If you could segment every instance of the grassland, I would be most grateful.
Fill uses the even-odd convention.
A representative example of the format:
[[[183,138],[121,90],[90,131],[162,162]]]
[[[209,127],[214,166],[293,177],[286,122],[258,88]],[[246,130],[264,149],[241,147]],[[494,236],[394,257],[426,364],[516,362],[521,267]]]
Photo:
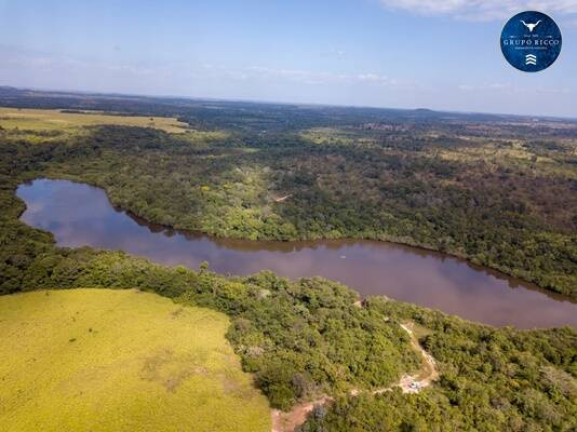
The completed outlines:
[[[66,131],[70,132],[86,126],[111,125],[146,127],[162,130],[169,133],[184,133],[188,125],[179,121],[175,118],[117,115],[95,111],[64,112],[60,110],[42,109],[30,109],[0,108],[0,126],[5,129],[19,129],[24,131],[45,132],[59,132]]]
[[[239,361],[224,337],[230,322],[225,315],[205,309],[180,306],[165,298],[133,290],[120,291],[80,289],[71,291],[44,291],[0,297],[0,345],[0,421],[1,429],[6,432],[27,431],[132,431],[270,431],[270,417],[267,400],[253,386],[250,376],[242,372]]]

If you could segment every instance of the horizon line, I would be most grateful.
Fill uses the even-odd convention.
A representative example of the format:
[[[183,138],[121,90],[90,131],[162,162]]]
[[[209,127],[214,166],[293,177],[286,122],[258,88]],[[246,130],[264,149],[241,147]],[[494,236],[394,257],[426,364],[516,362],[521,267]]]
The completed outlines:
[[[57,93],[77,95],[89,95],[107,97],[118,97],[160,99],[177,99],[195,101],[245,103],[268,105],[297,106],[327,108],[364,109],[413,112],[414,111],[429,111],[433,113],[460,115],[483,115],[501,117],[511,117],[522,118],[573,121],[577,121],[577,117],[553,115],[539,115],[508,113],[473,111],[464,111],[438,110],[426,107],[420,107],[408,108],[362,105],[332,104],[309,102],[296,102],[264,100],[246,98],[231,98],[209,97],[205,96],[145,94],[117,92],[112,91],[77,90],[57,88],[40,88],[24,86],[4,85],[0,85],[0,89],[7,88],[22,91],[34,91],[48,93]]]

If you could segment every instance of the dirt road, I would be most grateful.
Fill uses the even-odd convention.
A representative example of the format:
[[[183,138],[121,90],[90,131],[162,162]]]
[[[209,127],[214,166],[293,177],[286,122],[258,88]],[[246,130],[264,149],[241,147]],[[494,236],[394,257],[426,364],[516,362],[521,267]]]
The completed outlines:
[[[407,323],[401,324],[401,328],[409,334],[412,348],[421,354],[422,360],[422,365],[419,371],[416,375],[406,375],[402,376],[398,383],[388,387],[372,391],[372,394],[381,394],[392,390],[397,387],[400,387],[404,393],[418,393],[423,389],[431,385],[439,376],[435,359],[427,352],[423,349],[413,331],[413,323]],[[328,396],[325,396],[317,400],[297,405],[289,412],[285,412],[278,410],[272,410],[272,432],[294,432],[294,430],[305,422],[309,414],[314,410],[316,406],[330,404],[334,399]],[[357,396],[363,391],[355,389],[349,393],[353,396]]]

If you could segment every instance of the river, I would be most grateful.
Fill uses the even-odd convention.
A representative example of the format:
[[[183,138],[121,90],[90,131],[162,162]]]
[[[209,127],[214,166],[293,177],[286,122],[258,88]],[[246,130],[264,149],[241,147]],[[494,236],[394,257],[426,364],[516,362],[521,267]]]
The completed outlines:
[[[28,225],[51,232],[60,246],[77,247],[85,245],[103,249],[122,250],[132,254],[145,257],[157,263],[195,268],[203,261],[209,262],[211,270],[224,274],[245,275],[267,269],[294,280],[300,277],[320,276],[341,282],[358,291],[362,296],[385,295],[391,298],[441,310],[470,320],[498,326],[511,325],[521,328],[551,327],[565,325],[577,326],[577,302],[540,290],[535,286],[487,269],[477,267],[457,258],[416,248],[382,242],[350,240],[303,242],[259,242],[217,239],[202,234],[179,232],[148,223],[113,207],[102,189],[83,184],[60,180],[39,179],[18,188],[17,195],[26,202],[27,208],[20,218]]]

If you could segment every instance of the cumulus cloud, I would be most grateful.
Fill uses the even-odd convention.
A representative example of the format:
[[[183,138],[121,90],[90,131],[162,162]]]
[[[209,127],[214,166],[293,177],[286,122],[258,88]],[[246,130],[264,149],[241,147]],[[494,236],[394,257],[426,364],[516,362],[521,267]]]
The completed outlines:
[[[394,89],[416,89],[416,83],[401,79],[394,79],[382,74],[372,72],[346,73],[300,69],[277,68],[268,66],[256,66],[234,67],[189,61],[158,64],[142,64],[103,62],[94,60],[83,60],[47,53],[18,49],[0,44],[0,85],[14,85],[44,88],[90,89],[100,91],[116,91],[148,94],[151,88],[161,94],[179,94],[190,88],[195,83],[228,83],[232,86],[241,86],[253,88],[264,86],[306,86],[310,88],[320,87],[331,88],[335,86],[346,87],[356,86],[371,89],[383,88]]]
[[[536,10],[551,14],[555,16],[569,16],[577,14],[577,0],[380,0],[385,6],[394,9],[406,10],[415,13],[425,15],[450,15],[456,18],[471,20],[493,20],[504,19],[511,16],[514,13],[526,10]]]
[[[456,87],[459,91],[471,94],[472,93],[477,93],[484,96],[490,95],[490,93],[503,95],[516,96],[522,95],[524,96],[533,97],[537,94],[554,96],[559,95],[574,96],[574,91],[567,87],[535,86],[527,87],[523,87],[511,82],[495,82],[491,83],[485,83],[473,85],[469,84],[461,84]]]
[[[303,70],[283,69],[255,66],[232,71],[228,70],[226,72],[242,79],[269,79],[290,81],[302,84],[313,85],[348,84],[362,84],[392,87],[409,87],[414,86],[414,83],[390,78],[384,75],[369,72],[356,74],[347,74],[327,72],[319,72]]]

